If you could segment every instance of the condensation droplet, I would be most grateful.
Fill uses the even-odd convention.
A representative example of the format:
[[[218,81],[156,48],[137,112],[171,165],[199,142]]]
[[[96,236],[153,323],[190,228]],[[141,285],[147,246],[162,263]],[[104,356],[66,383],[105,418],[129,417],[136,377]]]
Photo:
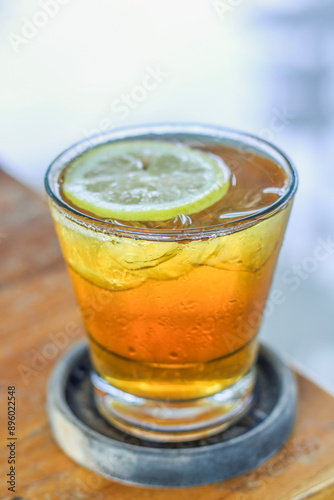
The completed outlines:
[[[133,355],[137,352],[136,351],[133,347],[130,346],[128,349],[129,353],[132,355]]]

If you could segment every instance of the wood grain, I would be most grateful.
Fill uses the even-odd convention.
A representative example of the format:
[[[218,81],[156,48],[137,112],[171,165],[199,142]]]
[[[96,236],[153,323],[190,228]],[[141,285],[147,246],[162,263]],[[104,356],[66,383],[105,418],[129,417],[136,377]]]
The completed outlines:
[[[60,252],[46,202],[0,171],[0,202],[1,216],[0,239],[0,275],[1,341],[0,358],[1,381],[0,427],[1,435],[0,464],[1,498],[5,500],[17,498],[24,500],[83,500],[87,499],[106,500],[166,500],[172,498],[179,500],[304,500],[334,500],[334,398],[298,374],[299,400],[297,423],[291,438],[277,455],[255,470],[232,480],[201,487],[171,490],[134,487],[109,481],[77,465],[64,455],[55,443],[49,428],[45,405],[48,378],[55,363],[65,350],[84,335],[83,328],[69,280]],[[7,388],[16,385],[17,433],[16,493],[9,493],[6,484],[8,470],[7,423]]]

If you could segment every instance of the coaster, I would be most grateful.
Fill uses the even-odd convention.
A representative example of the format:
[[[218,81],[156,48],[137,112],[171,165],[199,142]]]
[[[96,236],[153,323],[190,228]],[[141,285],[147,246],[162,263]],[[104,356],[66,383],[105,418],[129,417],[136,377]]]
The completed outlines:
[[[124,433],[111,425],[99,414],[95,406],[90,378],[90,363],[87,343],[83,341],[71,348],[60,360],[56,366],[51,377],[48,393],[48,411],[53,433],[58,443],[67,455],[80,464],[110,479],[132,484],[157,487],[181,487],[201,485],[221,481],[244,473],[258,466],[278,451],[289,436],[295,419],[297,396],[296,382],[291,371],[278,356],[266,347],[261,346],[257,363],[257,379],[254,402],[248,413],[234,425],[221,433],[199,440],[180,443],[160,443],[142,440]]]

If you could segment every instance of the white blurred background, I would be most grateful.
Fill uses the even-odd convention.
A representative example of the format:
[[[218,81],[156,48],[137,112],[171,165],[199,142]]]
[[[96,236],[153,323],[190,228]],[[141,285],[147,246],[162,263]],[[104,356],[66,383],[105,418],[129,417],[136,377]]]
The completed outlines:
[[[334,393],[334,146],[334,0],[171,0],[167,2],[148,0],[0,0],[0,163],[5,170],[43,194],[43,175],[49,163],[61,150],[91,133],[135,123],[173,121],[210,123],[248,131],[270,140],[285,150],[295,162],[300,175],[300,184],[262,329],[261,338],[288,355],[313,379]]]

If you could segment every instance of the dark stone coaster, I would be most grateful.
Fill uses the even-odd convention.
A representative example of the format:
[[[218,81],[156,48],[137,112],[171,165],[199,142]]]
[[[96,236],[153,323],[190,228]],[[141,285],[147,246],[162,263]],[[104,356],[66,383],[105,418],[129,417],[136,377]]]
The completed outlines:
[[[140,439],[129,435],[112,426],[98,412],[95,405],[89,373],[90,365],[87,342],[80,342],[64,355],[55,368],[50,381],[48,397],[48,407],[51,424],[56,440],[65,452],[78,463],[111,479],[133,484],[166,487],[195,486],[224,480],[246,472],[258,466],[279,450],[288,437],[292,429],[296,413],[297,391],[294,376],[290,370],[279,357],[266,347],[261,346],[257,364],[257,380],[253,405],[245,416],[230,428],[216,435],[203,439],[181,443],[157,443]]]

